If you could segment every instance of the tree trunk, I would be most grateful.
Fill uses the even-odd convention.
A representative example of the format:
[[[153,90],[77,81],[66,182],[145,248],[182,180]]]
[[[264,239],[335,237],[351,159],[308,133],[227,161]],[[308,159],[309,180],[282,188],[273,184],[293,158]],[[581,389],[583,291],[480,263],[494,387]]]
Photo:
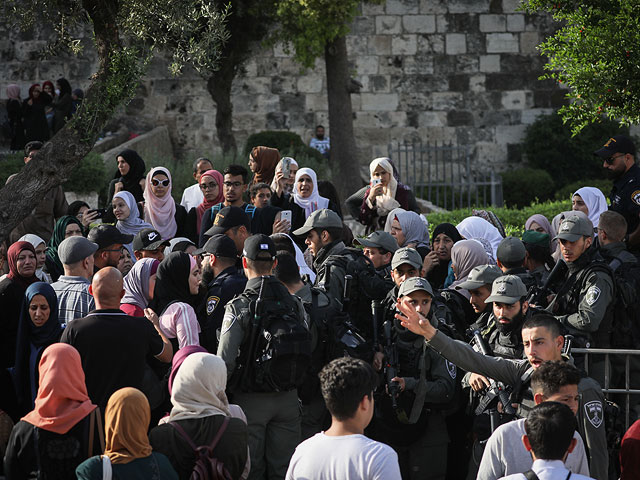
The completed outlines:
[[[333,181],[339,193],[342,203],[353,192],[355,184],[359,185],[360,174],[353,131],[353,118],[351,98],[349,89],[350,78],[345,37],[339,37],[325,47],[325,56],[330,134],[330,152]]]
[[[232,118],[233,108],[231,100],[231,90],[233,81],[235,77],[236,67],[228,64],[234,61],[229,58],[223,58],[220,70],[208,79],[207,84],[207,88],[213,100],[216,104],[216,119],[215,123],[218,137],[223,153],[235,156],[237,153],[237,146],[233,132],[233,120]]]

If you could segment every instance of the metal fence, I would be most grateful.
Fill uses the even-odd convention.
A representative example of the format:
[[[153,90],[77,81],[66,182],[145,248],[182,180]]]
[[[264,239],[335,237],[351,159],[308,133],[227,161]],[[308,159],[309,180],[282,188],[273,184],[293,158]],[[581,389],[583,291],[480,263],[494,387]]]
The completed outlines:
[[[388,146],[388,154],[398,169],[402,182],[410,186],[417,197],[428,200],[436,205],[449,210],[460,208],[469,208],[473,206],[502,206],[503,202],[501,177],[488,167],[484,168],[472,165],[472,148],[468,146],[461,146],[450,144],[437,145],[424,143],[420,140],[411,141],[393,141]]]
[[[585,355],[585,369],[589,374],[589,355],[604,355],[605,359],[604,384],[602,390],[607,397],[614,394],[623,395],[625,398],[624,413],[625,411],[625,431],[630,427],[630,417],[631,395],[640,395],[640,390],[631,388],[630,380],[631,376],[630,368],[631,356],[640,356],[640,350],[612,349],[588,348],[572,348],[570,352]],[[625,370],[624,375],[624,388],[615,388],[611,387],[611,356],[624,357]],[[635,378],[635,383],[640,382],[640,378]]]

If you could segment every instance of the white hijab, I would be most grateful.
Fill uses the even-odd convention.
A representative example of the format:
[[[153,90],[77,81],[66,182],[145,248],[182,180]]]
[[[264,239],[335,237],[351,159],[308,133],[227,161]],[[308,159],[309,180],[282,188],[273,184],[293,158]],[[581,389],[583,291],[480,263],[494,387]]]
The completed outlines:
[[[275,169],[275,173],[282,172],[283,164],[283,162],[285,158],[289,158],[290,162],[290,165],[294,165],[298,168],[298,164],[296,160],[291,157],[284,157],[277,164]],[[271,183],[271,191],[274,192],[277,190],[277,183],[276,176],[274,173],[274,177]]]
[[[390,174],[390,180],[387,186],[383,188],[383,194],[375,199],[376,201],[375,207],[379,216],[383,216],[389,214],[391,210],[400,207],[400,203],[395,199],[398,183],[393,174],[393,167],[389,158],[387,157],[380,157],[373,160],[369,165],[370,175],[370,180],[374,181],[374,172],[379,165],[381,167]],[[367,200],[367,205],[373,210],[374,206],[369,197]]]
[[[307,168],[301,168],[296,173],[293,194],[294,202],[299,206],[305,210],[305,218],[309,217],[314,211],[322,209],[328,208],[329,202],[327,198],[320,196],[317,183],[317,176],[314,170]],[[307,175],[310,177],[313,184],[313,190],[310,196],[306,198],[303,198],[298,191],[298,184],[299,178],[303,175]]]
[[[607,211],[608,207],[606,199],[603,193],[597,187],[582,187],[571,196],[572,201],[575,195],[579,195],[584,202],[588,210],[588,217],[591,221],[594,227],[594,229],[598,227],[599,222],[599,218],[602,212]]]
[[[477,216],[472,216],[466,218],[456,226],[457,229],[461,236],[467,239],[475,239],[487,246],[488,253],[494,262],[497,257],[497,249],[503,238],[498,229],[489,222],[482,218]]]
[[[316,275],[306,262],[303,253],[293,240],[289,234],[285,233],[277,233],[271,236],[286,236],[289,239],[295,250],[295,259],[297,264],[299,268],[300,275],[308,275],[310,282],[315,283]]]
[[[37,235],[33,234],[25,234],[17,240],[20,241],[25,241],[31,244],[35,250],[40,244],[45,244],[46,247],[46,242],[42,238]],[[51,279],[48,276],[41,267],[36,270],[35,274],[39,280],[47,283],[51,283]]]

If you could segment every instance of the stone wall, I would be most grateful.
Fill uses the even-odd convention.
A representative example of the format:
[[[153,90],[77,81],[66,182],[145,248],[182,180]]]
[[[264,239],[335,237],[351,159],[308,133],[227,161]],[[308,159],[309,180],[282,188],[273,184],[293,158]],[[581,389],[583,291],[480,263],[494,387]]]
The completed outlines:
[[[472,145],[477,161],[503,168],[521,159],[519,144],[526,128],[539,114],[549,112],[562,104],[564,92],[548,81],[538,81],[544,61],[536,51],[536,46],[554,27],[549,16],[527,15],[517,11],[518,0],[388,0],[384,5],[363,4],[347,41],[354,77],[363,85],[359,93],[353,95],[354,125],[360,160],[366,162],[375,156],[386,155],[389,141],[420,138],[424,141]],[[234,127],[239,147],[249,134],[266,129],[290,129],[309,139],[316,123],[328,126],[325,71],[322,60],[317,60],[315,69],[301,73],[300,68],[281,47],[258,51],[233,86]],[[181,153],[209,154],[216,151],[215,106],[206,89],[205,81],[189,70],[178,79],[169,76],[164,59],[156,57],[134,99],[110,127],[115,130],[124,125],[133,130],[146,130],[163,124],[168,128],[176,151]],[[64,58],[44,62],[36,60],[34,52],[43,46],[46,33],[20,34],[0,29],[0,59],[4,65],[0,73],[0,83],[18,82],[26,90],[31,82],[66,76],[74,87],[86,87],[95,63],[95,55],[89,45],[80,59]]]

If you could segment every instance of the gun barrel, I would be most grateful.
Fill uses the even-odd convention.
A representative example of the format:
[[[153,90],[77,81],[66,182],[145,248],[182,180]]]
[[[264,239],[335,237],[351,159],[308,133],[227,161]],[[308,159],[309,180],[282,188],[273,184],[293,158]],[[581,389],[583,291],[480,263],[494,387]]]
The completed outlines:
[[[487,356],[493,356],[493,353],[490,348],[486,341],[482,335],[479,330],[475,330],[473,336],[478,346],[483,354]]]

